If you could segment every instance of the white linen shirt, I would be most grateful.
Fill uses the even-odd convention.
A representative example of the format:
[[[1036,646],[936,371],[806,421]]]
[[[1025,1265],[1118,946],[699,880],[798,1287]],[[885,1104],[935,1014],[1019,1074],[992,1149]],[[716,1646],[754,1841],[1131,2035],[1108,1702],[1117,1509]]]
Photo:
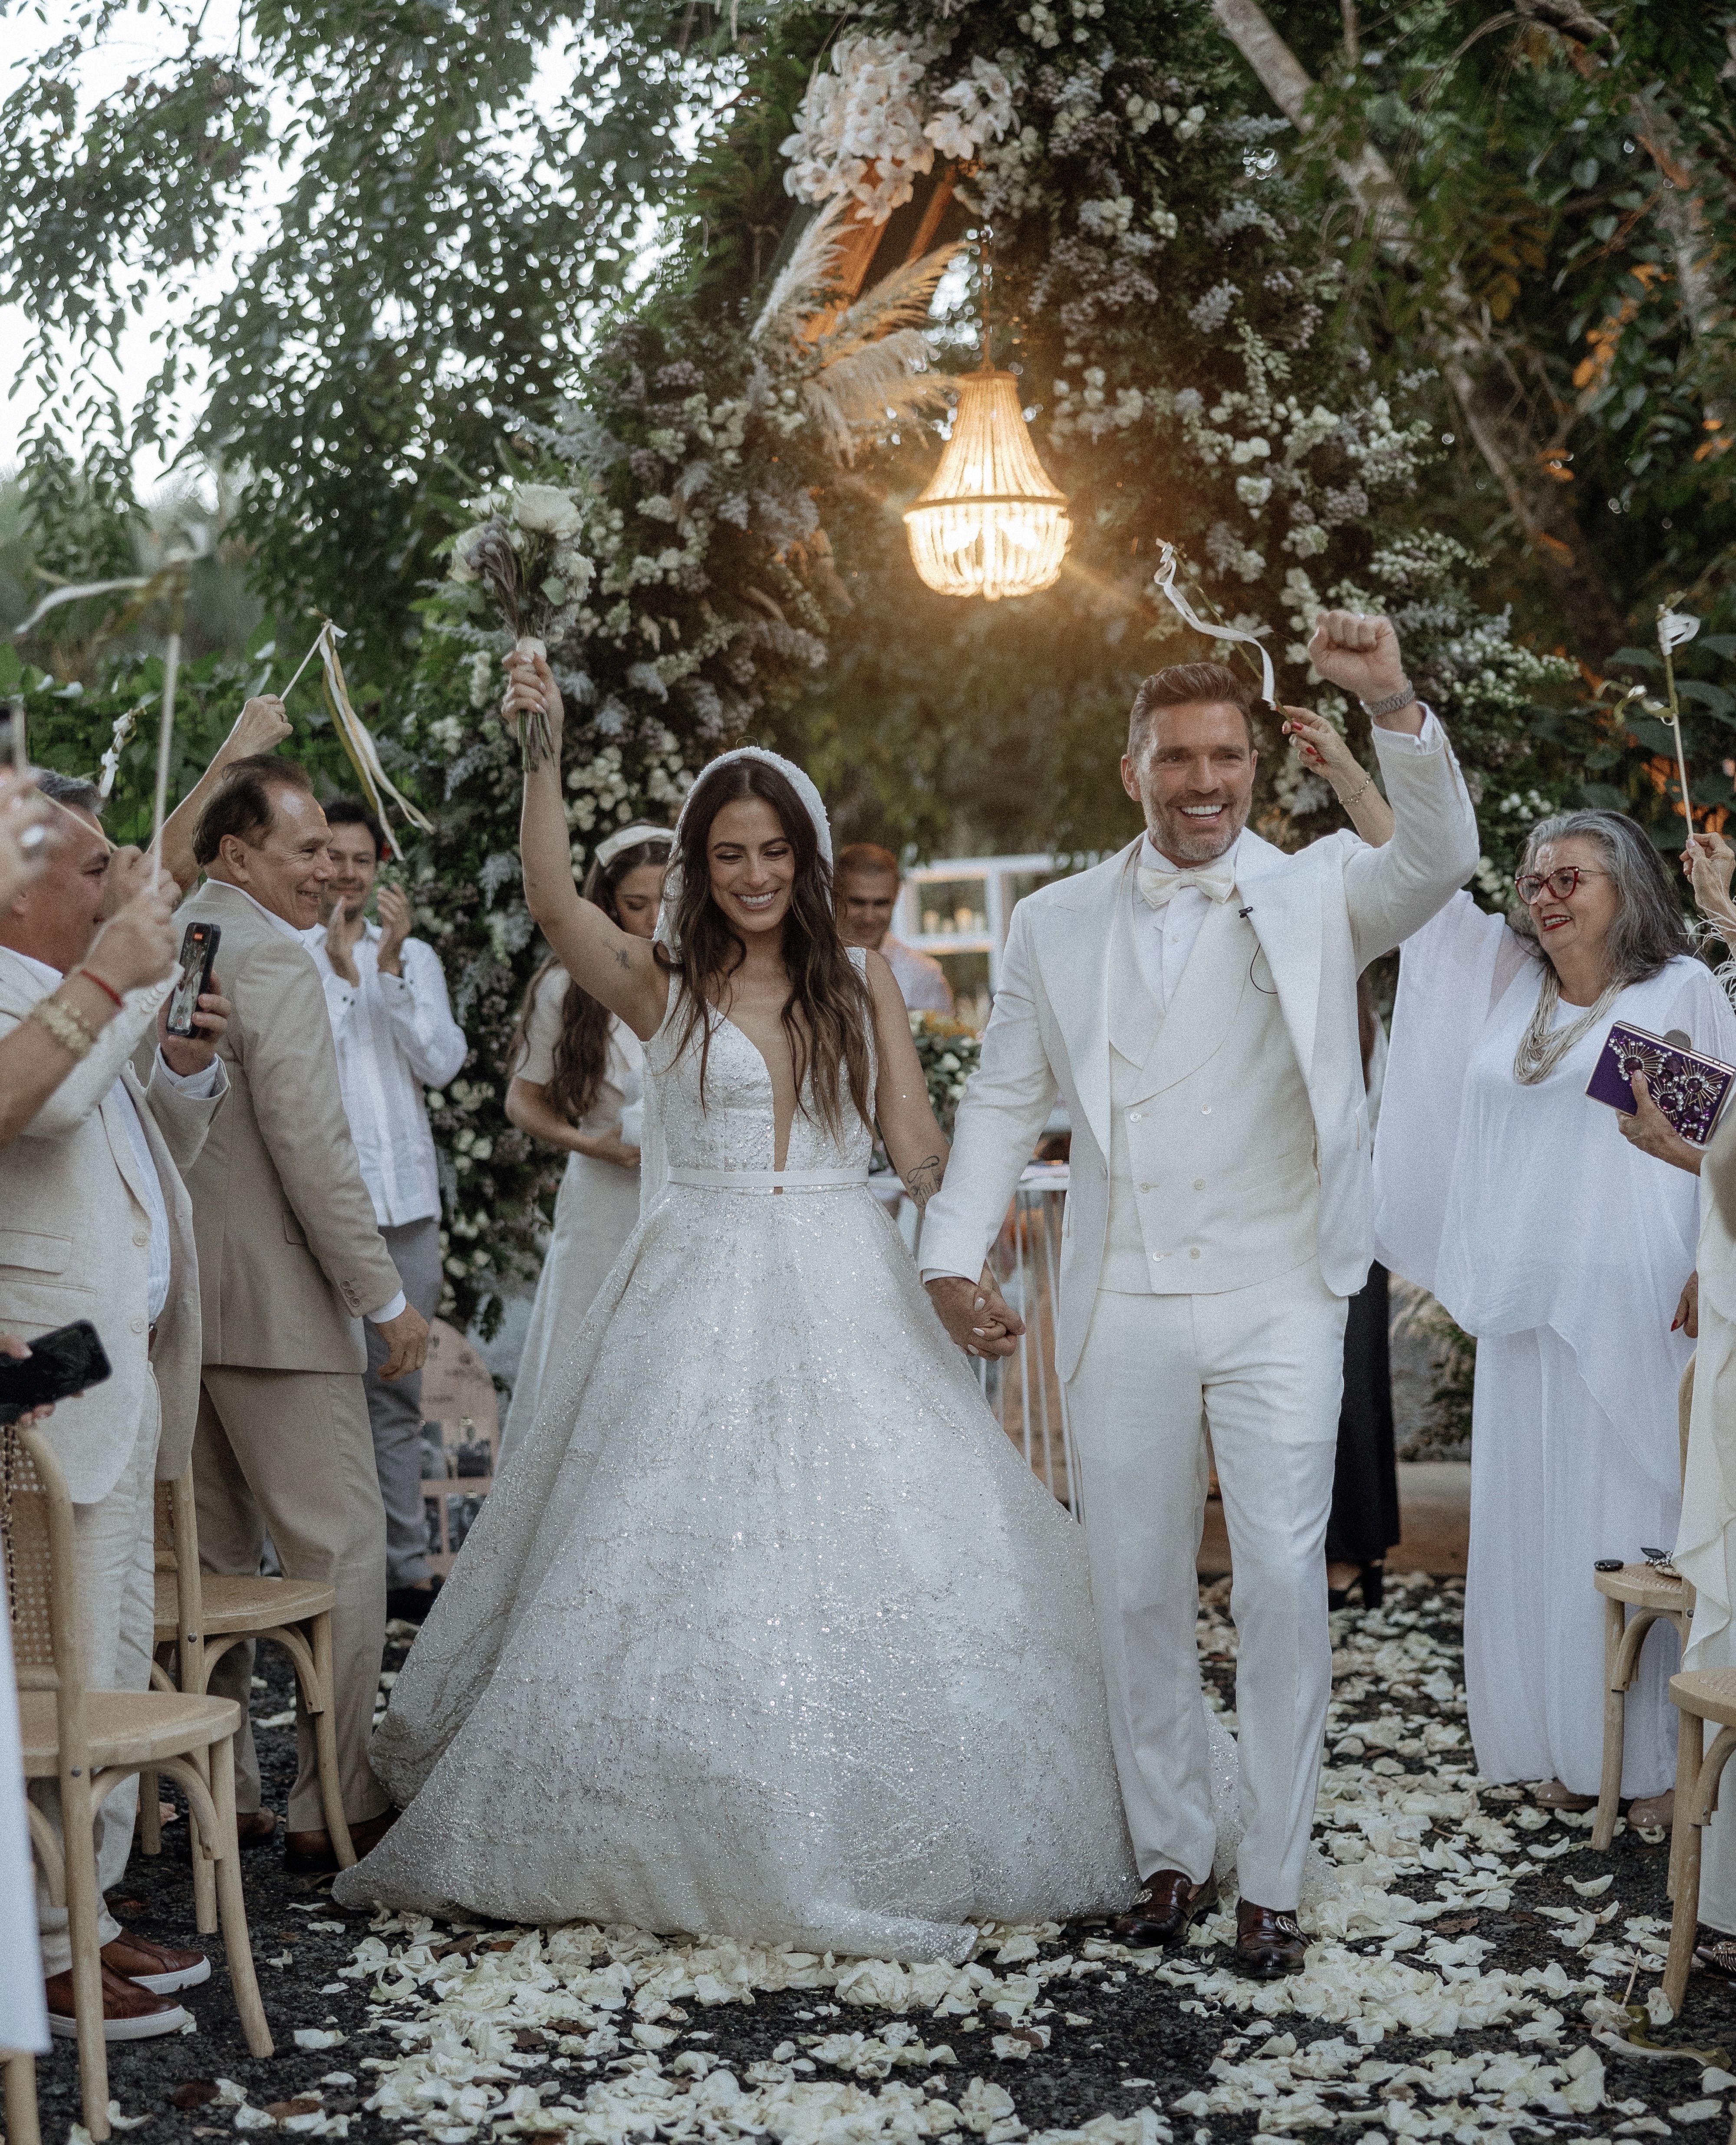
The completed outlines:
[[[304,940],[322,975],[337,1048],[341,1092],[364,1177],[382,1228],[440,1216],[441,1202],[434,1144],[422,1090],[425,1086],[442,1087],[461,1071],[468,1052],[467,1038],[453,1018],[442,969],[432,947],[411,938],[402,947],[402,975],[382,974],[377,964],[381,927],[367,922],[353,952],[359,983],[352,986],[336,973],[327,949],[324,926],[307,933]]]
[[[116,1079],[107,1098],[117,1103],[143,1187],[149,1228],[147,1319],[152,1326],[157,1322],[166,1305],[172,1279],[171,1241],[167,1213],[155,1162],[133,1097],[122,1078]],[[209,1100],[221,1091],[223,1078],[220,1061],[215,1059],[201,1073],[178,1075],[159,1053],[154,1074],[195,1099]],[[14,949],[12,958],[52,992],[64,979],[62,971]]]

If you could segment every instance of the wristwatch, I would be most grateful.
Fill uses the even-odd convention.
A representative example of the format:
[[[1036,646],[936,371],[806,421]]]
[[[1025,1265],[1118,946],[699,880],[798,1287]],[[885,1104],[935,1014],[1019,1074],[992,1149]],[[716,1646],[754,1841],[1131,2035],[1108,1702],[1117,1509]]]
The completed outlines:
[[[1408,678],[1400,689],[1375,702],[1360,701],[1364,710],[1372,719],[1378,719],[1394,713],[1414,702],[1418,695]]]

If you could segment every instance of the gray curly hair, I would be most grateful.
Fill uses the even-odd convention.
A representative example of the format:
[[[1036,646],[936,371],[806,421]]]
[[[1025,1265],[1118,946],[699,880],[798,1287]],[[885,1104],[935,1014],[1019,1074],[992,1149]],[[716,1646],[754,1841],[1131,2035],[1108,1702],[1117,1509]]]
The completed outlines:
[[[1588,809],[1558,814],[1536,823],[1529,833],[1515,878],[1532,870],[1540,849],[1570,838],[1595,842],[1615,886],[1620,904],[1609,939],[1609,976],[1624,987],[1650,978],[1677,955],[1693,955],[1695,945],[1663,858],[1644,830],[1629,816],[1609,810]],[[1509,923],[1545,959],[1529,911],[1521,906]]]

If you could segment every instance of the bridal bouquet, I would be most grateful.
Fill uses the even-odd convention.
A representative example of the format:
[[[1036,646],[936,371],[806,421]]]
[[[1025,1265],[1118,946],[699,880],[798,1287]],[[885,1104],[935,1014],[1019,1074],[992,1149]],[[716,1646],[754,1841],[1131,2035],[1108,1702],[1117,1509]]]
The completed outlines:
[[[492,600],[518,655],[547,657],[548,644],[569,632],[595,573],[594,563],[576,545],[583,519],[576,499],[562,487],[508,480],[467,505],[485,516],[453,540],[447,576],[461,585],[477,584]],[[552,753],[546,716],[539,709],[531,717],[528,751],[538,760]]]

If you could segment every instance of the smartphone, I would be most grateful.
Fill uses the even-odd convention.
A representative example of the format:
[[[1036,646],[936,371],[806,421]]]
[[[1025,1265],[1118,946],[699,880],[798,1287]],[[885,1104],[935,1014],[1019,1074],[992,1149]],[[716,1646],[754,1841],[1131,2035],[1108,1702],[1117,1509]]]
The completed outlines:
[[[81,1320],[30,1340],[31,1356],[23,1361],[0,1356],[0,1424],[12,1422],[29,1410],[77,1394],[111,1376],[112,1369],[96,1330],[88,1321]]]
[[[201,1034],[194,1022],[200,995],[210,989],[212,970],[221,935],[220,925],[203,921],[188,923],[184,934],[180,955],[182,974],[169,1002],[166,1026],[167,1033],[188,1039]]]

